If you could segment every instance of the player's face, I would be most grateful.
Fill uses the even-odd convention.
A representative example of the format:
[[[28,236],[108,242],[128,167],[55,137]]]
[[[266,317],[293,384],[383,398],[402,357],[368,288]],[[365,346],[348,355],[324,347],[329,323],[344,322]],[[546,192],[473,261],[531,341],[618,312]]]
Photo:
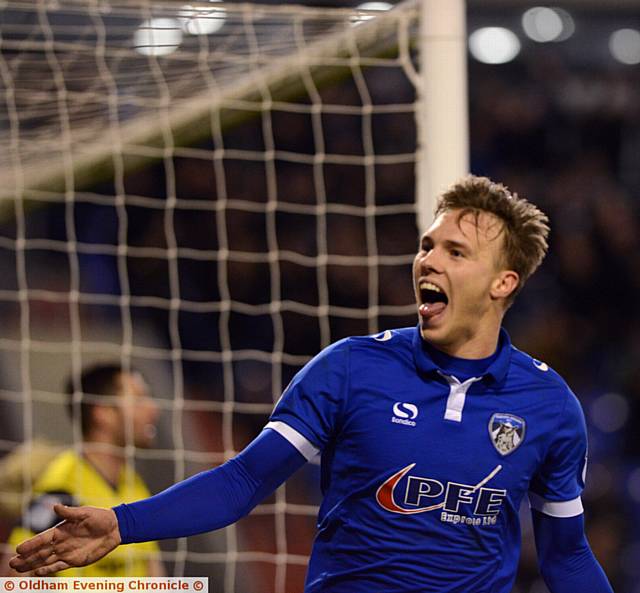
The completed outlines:
[[[441,214],[423,236],[413,266],[414,287],[423,338],[436,347],[451,355],[469,358],[479,358],[491,355],[495,349],[499,329],[504,309],[504,299],[515,287],[517,276],[514,272],[504,270],[501,264],[502,234],[502,223],[491,214],[482,212],[477,216],[472,213],[461,215],[461,210],[451,210]]]
[[[139,373],[122,373],[120,378],[121,416],[121,422],[119,434],[119,439],[124,446],[132,438],[134,446],[145,448],[152,445],[156,432],[156,425],[158,417],[158,408],[152,397],[148,386]]]

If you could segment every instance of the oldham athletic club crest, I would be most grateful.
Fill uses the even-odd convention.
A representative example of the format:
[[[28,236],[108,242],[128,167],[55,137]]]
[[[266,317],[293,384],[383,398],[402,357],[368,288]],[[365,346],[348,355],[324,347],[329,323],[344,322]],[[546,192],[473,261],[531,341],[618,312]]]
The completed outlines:
[[[506,455],[514,451],[524,439],[525,433],[525,422],[522,418],[506,413],[494,413],[489,422],[489,431],[492,442],[498,452],[502,455]]]

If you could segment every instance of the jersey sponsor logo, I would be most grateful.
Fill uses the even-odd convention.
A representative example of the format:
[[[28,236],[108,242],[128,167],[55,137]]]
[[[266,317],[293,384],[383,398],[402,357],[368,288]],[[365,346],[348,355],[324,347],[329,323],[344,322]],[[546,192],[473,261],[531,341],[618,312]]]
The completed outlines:
[[[410,403],[400,402],[396,402],[393,407],[393,415],[391,419],[391,423],[402,424],[408,426],[415,427],[416,425],[415,419],[418,415],[418,409],[416,405]]]
[[[512,453],[522,442],[525,436],[526,424],[523,419],[514,415],[506,413],[494,413],[490,419],[488,428],[491,440],[497,451],[503,456]]]
[[[376,493],[376,501],[383,509],[396,514],[409,515],[440,510],[440,521],[453,524],[480,525],[495,525],[503,502],[507,495],[507,490],[487,487],[486,484],[502,469],[501,465],[496,466],[486,477],[474,485],[451,481],[444,483],[434,478],[408,475],[416,464],[412,463],[394,474],[382,483]],[[405,477],[404,496],[396,490]],[[401,504],[397,501],[402,498]]]

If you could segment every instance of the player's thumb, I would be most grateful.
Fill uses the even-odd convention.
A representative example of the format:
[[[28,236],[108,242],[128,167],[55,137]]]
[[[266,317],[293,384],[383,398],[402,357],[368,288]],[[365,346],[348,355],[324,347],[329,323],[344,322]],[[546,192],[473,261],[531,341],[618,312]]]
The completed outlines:
[[[53,506],[54,512],[60,517],[65,520],[73,521],[77,521],[83,518],[85,514],[81,507],[71,507],[58,503]]]

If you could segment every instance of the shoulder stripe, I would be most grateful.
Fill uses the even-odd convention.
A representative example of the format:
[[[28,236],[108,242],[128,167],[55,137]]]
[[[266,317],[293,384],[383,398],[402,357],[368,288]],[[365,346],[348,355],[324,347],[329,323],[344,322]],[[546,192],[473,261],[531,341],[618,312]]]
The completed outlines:
[[[274,430],[288,441],[309,461],[310,461],[319,454],[320,450],[316,447],[301,434],[293,428],[281,421],[270,421],[264,427]]]
[[[580,497],[567,501],[549,501],[538,495],[532,492],[528,492],[530,507],[542,513],[553,517],[564,518],[574,517],[583,513],[583,506]]]

